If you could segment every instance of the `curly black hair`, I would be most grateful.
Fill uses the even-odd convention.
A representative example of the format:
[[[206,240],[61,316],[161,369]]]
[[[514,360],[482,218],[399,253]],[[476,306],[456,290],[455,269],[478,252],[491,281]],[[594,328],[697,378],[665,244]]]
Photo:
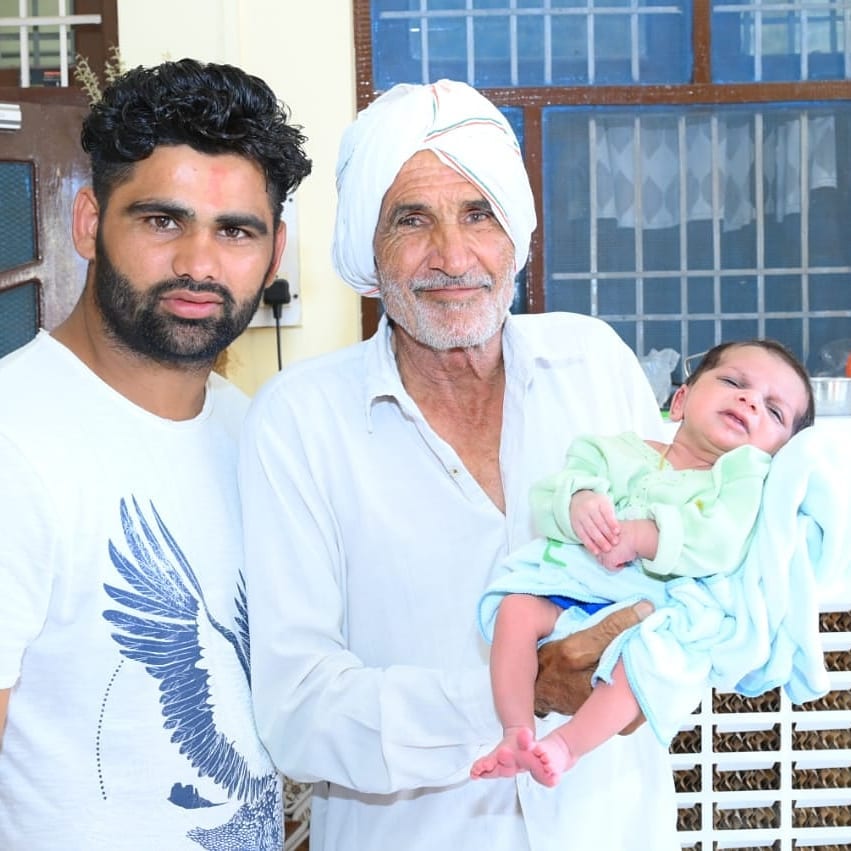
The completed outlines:
[[[237,154],[259,165],[265,176],[276,225],[285,199],[311,171],[311,162],[302,150],[306,139],[299,126],[289,123],[290,113],[264,81],[232,65],[200,62],[187,58],[148,68],[138,67],[121,75],[105,89],[102,99],[93,105],[82,126],[81,143],[91,160],[93,191],[103,210],[114,187],[130,178],[135,163],[150,156],[159,145],[186,145],[204,154]]]

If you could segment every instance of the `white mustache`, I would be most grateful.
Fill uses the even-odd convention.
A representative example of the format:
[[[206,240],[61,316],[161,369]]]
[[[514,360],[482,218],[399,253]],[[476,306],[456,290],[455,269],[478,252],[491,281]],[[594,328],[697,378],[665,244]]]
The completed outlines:
[[[443,289],[463,289],[479,287],[480,288],[493,289],[493,279],[489,276],[484,275],[480,276],[464,276],[455,278],[442,276],[435,278],[413,280],[410,286],[412,292],[416,292]]]

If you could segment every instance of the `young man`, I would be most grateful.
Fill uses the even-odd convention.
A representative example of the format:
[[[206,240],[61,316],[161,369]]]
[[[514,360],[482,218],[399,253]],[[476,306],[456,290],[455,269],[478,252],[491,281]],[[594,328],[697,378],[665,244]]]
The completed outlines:
[[[468,781],[469,766],[499,729],[490,693],[486,647],[477,632],[476,601],[508,551],[533,537],[528,488],[561,460],[570,436],[589,429],[661,434],[661,417],[636,358],[606,324],[578,315],[508,316],[517,271],[525,264],[535,219],[534,202],[514,134],[497,109],[467,85],[445,81],[429,86],[396,86],[361,113],[342,141],[338,170],[339,204],[333,256],[342,277],[360,291],[380,294],[386,314],[372,340],[287,370],[262,390],[246,423],[240,462],[249,580],[253,695],[258,728],[277,765],[297,779],[314,781],[311,851],[431,851],[452,848],[497,851],[671,851],[677,847],[672,777],[666,753],[645,729],[609,743],[582,762],[557,790],[544,789],[524,775],[484,785]],[[545,666],[541,705],[571,709],[560,697],[558,650]],[[618,800],[618,818],[610,818],[611,800]],[[541,729],[564,721],[555,715]]]
[[[0,361],[0,525],[0,707],[0,722],[6,722],[0,749],[0,846],[11,851],[229,848],[280,850],[283,836],[280,779],[257,737],[251,715],[240,518],[236,486],[236,440],[247,399],[210,369],[218,354],[245,328],[278,265],[285,240],[280,205],[310,171],[302,135],[266,84],[236,68],[185,60],[129,72],[110,86],[83,123],[82,144],[91,157],[93,183],[74,200],[73,240],[89,266],[84,292],[66,322]]]

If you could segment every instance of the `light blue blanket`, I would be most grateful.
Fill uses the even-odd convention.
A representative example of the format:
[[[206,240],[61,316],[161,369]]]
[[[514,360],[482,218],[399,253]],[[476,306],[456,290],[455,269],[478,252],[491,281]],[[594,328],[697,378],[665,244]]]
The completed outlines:
[[[622,655],[632,690],[657,737],[667,745],[710,686],[753,696],[781,685],[795,704],[823,695],[829,688],[819,633],[819,607],[829,609],[831,599],[851,599],[851,442],[812,427],[795,436],[773,459],[752,544],[740,568],[725,576],[700,579],[680,578],[664,582],[648,577],[632,564],[615,574],[606,571],[578,545],[563,545],[550,553],[567,564],[566,568],[542,559],[547,543],[538,539],[513,555],[480,602],[479,625],[489,641],[499,602],[506,593],[557,594],[594,602],[612,600],[616,608],[629,605],[642,598],[651,600],[657,608],[647,619],[615,640],[604,653],[594,677],[608,682],[617,659]],[[549,641],[588,626],[604,617],[612,608],[589,615],[573,607],[562,614]]]

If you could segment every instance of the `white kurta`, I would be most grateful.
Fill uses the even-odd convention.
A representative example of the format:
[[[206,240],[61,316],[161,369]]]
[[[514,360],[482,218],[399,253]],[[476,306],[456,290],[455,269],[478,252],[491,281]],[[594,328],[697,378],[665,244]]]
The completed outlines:
[[[658,438],[663,427],[650,389],[634,356],[606,324],[571,313],[509,318],[505,333],[506,388],[500,461],[507,506],[505,516],[491,502],[448,444],[434,433],[400,383],[385,321],[371,340],[288,369],[270,381],[256,397],[243,434],[240,480],[246,529],[249,620],[252,637],[252,684],[258,728],[279,768],[294,778],[315,782],[311,848],[315,851],[432,851],[443,848],[531,851],[666,851],[676,848],[673,783],[667,754],[647,730],[611,742],[582,760],[553,791],[524,776],[498,781],[468,781],[470,764],[494,745],[501,733],[490,696],[487,647],[477,630],[477,601],[503,557],[534,536],[528,498],[532,483],[561,466],[568,442],[580,432],[615,433],[627,429]]]

